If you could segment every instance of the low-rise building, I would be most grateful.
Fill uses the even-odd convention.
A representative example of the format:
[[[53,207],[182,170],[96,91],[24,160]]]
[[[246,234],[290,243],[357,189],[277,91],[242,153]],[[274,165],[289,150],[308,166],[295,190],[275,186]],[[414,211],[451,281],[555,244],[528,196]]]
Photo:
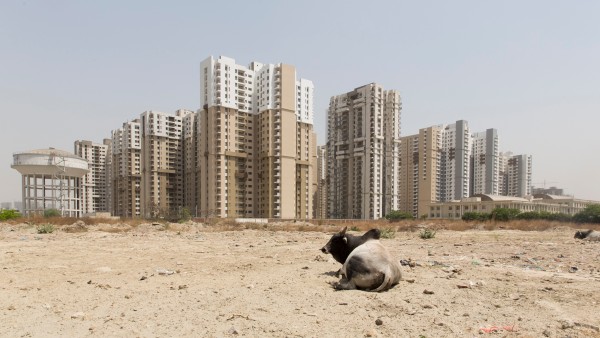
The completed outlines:
[[[429,212],[428,219],[461,219],[464,214],[468,212],[490,213],[497,208],[508,208],[517,209],[523,212],[539,212],[560,213],[570,215],[574,215],[583,210],[587,206],[591,204],[600,204],[600,202],[596,201],[576,199],[571,196],[559,196],[542,194],[538,195],[530,196],[526,198],[510,196],[505,196],[480,194],[473,197],[464,198],[456,201],[442,202],[431,202],[428,207]]]

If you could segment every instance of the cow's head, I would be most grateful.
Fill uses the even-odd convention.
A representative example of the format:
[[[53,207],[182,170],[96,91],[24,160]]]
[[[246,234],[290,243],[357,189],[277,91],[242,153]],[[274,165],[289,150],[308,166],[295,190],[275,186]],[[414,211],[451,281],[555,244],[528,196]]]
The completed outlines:
[[[574,236],[574,238],[579,239],[583,239],[587,238],[587,237],[592,231],[593,230],[589,230],[585,231],[577,231]]]
[[[348,244],[348,238],[346,234],[347,227],[345,227],[339,232],[334,234],[327,243],[326,245],[321,248],[321,251],[326,254],[330,254],[339,262],[343,264],[350,252]]]

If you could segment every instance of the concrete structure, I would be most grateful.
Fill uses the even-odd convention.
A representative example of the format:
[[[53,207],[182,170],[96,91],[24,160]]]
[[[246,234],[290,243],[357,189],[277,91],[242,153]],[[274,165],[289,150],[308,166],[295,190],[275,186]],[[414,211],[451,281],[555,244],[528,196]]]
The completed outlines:
[[[76,155],[87,160],[90,171],[84,176],[82,181],[83,193],[83,203],[82,208],[84,214],[89,214],[97,212],[107,212],[110,210],[109,205],[109,195],[107,175],[110,171],[109,163],[107,163],[107,159],[110,159],[110,144],[111,140],[105,139],[102,144],[93,143],[92,141],[80,140],[74,142],[74,151]]]
[[[111,172],[112,178],[112,214],[115,216],[132,217],[138,217],[142,216],[141,182],[142,169],[141,148],[142,150],[141,135],[141,121],[137,119],[130,122],[125,122],[121,128],[112,131],[112,148],[111,152],[112,156],[112,168]]]
[[[329,218],[379,219],[392,210],[397,210],[399,205],[399,180],[400,122],[401,104],[399,92],[392,90],[385,91],[379,84],[372,83],[331,98],[328,113],[328,136],[327,144],[329,188],[328,199]]]
[[[201,62],[201,107],[196,122],[198,127],[197,140],[198,180],[197,191],[199,216],[290,218],[308,219],[313,216],[313,199],[316,188],[316,135],[313,130],[313,86],[311,81],[296,78],[296,72],[293,66],[282,64],[275,65],[253,62],[247,67],[236,64],[234,59],[222,57],[216,59],[210,57]]]
[[[470,179],[471,179],[470,188],[471,186],[469,197],[478,194],[487,194],[496,195],[500,194],[499,169],[499,144],[498,133],[496,129],[488,129],[484,132],[474,133],[472,136],[472,149]]]
[[[459,201],[443,202],[431,202],[428,207],[429,210],[428,217],[432,219],[461,219],[463,214],[467,212],[491,213],[495,208],[511,208],[520,210],[522,212],[528,212],[535,211],[539,212],[560,213],[569,215],[573,215],[583,210],[587,205],[600,203],[596,201],[574,199],[573,197],[565,196],[538,195],[525,198],[510,196],[488,195],[483,194],[472,197],[464,198]]]
[[[415,135],[401,137],[400,164],[400,197],[399,210],[410,213],[415,217],[429,214],[427,207],[431,201],[439,201],[440,197],[441,173],[440,173],[442,150],[442,126],[432,126],[432,127],[420,129],[419,134]]]
[[[328,188],[327,179],[327,157],[326,146],[322,145],[317,147],[317,178],[318,182],[316,195],[314,203],[316,209],[315,214],[315,218],[320,219],[325,219],[329,218],[327,210],[327,186]]]
[[[41,214],[48,209],[58,209],[64,217],[81,217],[83,212],[82,190],[82,178],[89,172],[88,162],[84,159],[66,151],[50,148],[13,154],[14,163],[10,166],[22,174],[22,193],[23,215]]]

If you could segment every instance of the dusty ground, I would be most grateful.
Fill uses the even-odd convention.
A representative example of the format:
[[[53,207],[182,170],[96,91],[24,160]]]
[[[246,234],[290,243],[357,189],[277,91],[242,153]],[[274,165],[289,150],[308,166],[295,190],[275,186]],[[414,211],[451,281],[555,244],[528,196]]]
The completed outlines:
[[[389,292],[334,291],[329,283],[337,279],[332,274],[341,266],[318,250],[331,236],[325,233],[253,230],[218,232],[208,232],[200,225],[188,225],[176,230],[161,230],[148,224],[130,230],[127,226],[89,226],[87,232],[68,233],[58,228],[53,234],[39,234],[32,226],[0,224],[0,336],[13,337],[89,336],[126,337],[363,337],[471,337],[478,336],[537,337],[600,337],[600,242],[592,243],[575,240],[571,228],[538,232],[499,230],[439,231],[433,239],[421,240],[416,232],[401,232],[383,242],[398,259],[412,259],[416,267],[403,266],[404,280]],[[483,333],[480,329],[498,327],[498,333]]]

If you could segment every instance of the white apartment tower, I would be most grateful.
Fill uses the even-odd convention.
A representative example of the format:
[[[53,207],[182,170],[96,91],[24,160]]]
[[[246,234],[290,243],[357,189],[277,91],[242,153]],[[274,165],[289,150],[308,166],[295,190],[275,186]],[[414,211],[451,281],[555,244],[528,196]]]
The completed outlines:
[[[372,83],[331,98],[328,111],[328,132],[327,147],[328,169],[328,200],[329,217],[334,218],[367,219],[379,219],[392,210],[397,210],[399,203],[399,178],[400,122],[401,103],[399,93],[394,90],[385,90],[378,84]]]
[[[499,172],[499,146],[498,133],[496,129],[487,129],[486,131],[472,134],[472,154],[471,187],[471,191],[470,195],[481,194],[499,195],[500,191]]]
[[[216,59],[211,56],[201,62],[200,69],[201,109],[198,115],[197,153],[199,166],[198,203],[199,216],[289,218],[307,219],[313,216],[313,198],[316,188],[316,136],[313,130],[313,85],[311,81],[297,78],[295,67],[283,64],[265,64],[253,62],[247,67],[236,64],[235,60],[222,56]]]
[[[441,177],[440,196],[440,200],[443,202],[462,199],[469,196],[470,189],[469,188],[470,178],[469,180],[471,149],[471,136],[467,121],[460,120],[453,124],[445,126],[442,135]]]
[[[510,152],[505,152],[500,154],[500,173],[501,189],[500,194],[507,196],[524,197],[532,194],[531,181],[532,183],[532,156],[524,154],[520,155],[514,155]]]
[[[108,180],[110,171],[107,166],[110,162],[110,140],[105,139],[103,144],[98,144],[91,141],[83,140],[74,141],[75,154],[80,157],[88,161],[89,171],[82,179],[82,211],[83,215],[98,212],[109,212],[110,193],[108,189]]]
[[[323,145],[317,147],[317,172],[318,180],[316,196],[314,203],[316,209],[315,214],[315,218],[320,219],[324,219],[328,218],[327,207],[327,153],[326,151],[327,147]]]

